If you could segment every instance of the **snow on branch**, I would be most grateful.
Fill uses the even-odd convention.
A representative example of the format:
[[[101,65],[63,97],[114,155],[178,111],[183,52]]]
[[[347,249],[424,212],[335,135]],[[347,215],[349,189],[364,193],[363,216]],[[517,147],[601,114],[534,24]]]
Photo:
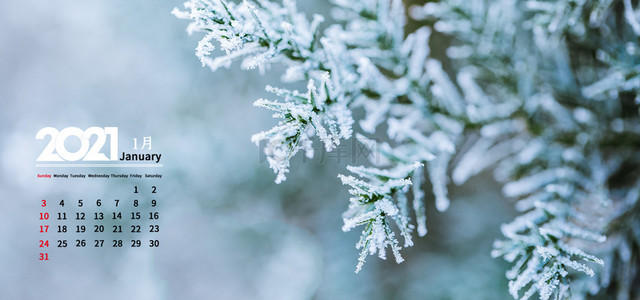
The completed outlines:
[[[423,178],[429,178],[436,209],[443,212],[450,204],[448,189],[450,170],[452,182],[459,185],[485,170],[492,169],[497,180],[504,183],[503,195],[517,199],[515,207],[522,214],[501,228],[505,239],[495,242],[493,255],[514,264],[507,274],[510,294],[515,298],[564,299],[599,294],[625,299],[637,294],[638,266],[631,258],[640,256],[638,193],[640,130],[640,4],[631,0],[506,0],[488,1],[443,0],[409,8],[409,15],[421,25],[411,33],[402,0],[333,0],[332,20],[337,21],[321,31],[322,15],[309,17],[296,9],[296,0],[267,1],[188,0],[184,10],[174,9],[173,15],[190,21],[187,31],[205,35],[195,48],[198,59],[214,71],[238,61],[243,69],[267,70],[276,63],[287,67],[280,81],[307,86],[306,92],[267,87],[277,100],[258,99],[254,104],[272,111],[279,124],[252,137],[252,142],[265,144],[264,151],[279,183],[286,179],[292,157],[301,151],[313,158],[313,141],[318,139],[328,152],[353,135],[370,150],[370,166],[347,167],[354,175],[338,175],[343,184],[350,186],[350,206],[344,217],[343,231],[364,227],[357,247],[360,251],[356,273],[370,254],[384,259],[389,247],[397,262],[403,261],[400,250],[413,244],[412,231],[416,228],[420,236],[427,234],[425,194],[422,187]],[[446,59],[433,57],[428,44],[445,42]]]

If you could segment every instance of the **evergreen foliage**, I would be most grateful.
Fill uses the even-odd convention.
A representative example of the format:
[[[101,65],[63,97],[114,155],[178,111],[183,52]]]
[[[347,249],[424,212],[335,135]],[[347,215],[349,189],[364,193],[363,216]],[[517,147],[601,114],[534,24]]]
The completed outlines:
[[[436,210],[445,211],[450,204],[447,192],[448,178],[458,185],[486,169],[493,169],[497,180],[504,183],[504,196],[517,199],[516,208],[522,214],[501,228],[505,239],[495,242],[492,254],[514,264],[507,274],[511,296],[523,300],[538,294],[540,299],[584,298],[596,295],[628,299],[639,297],[640,235],[639,201],[640,193],[640,14],[638,0],[514,0],[478,1],[446,0],[405,8],[401,0],[334,0],[332,19],[335,23],[320,31],[324,17],[315,14],[311,19],[296,9],[295,0],[267,1],[190,0],[185,3],[186,12],[175,8],[174,15],[191,21],[187,32],[205,32],[195,51],[202,64],[216,70],[238,60],[244,69],[268,70],[272,63],[287,65],[282,82],[306,82],[307,92],[266,87],[278,100],[258,100],[254,104],[274,111],[280,122],[274,127],[251,137],[256,144],[266,140],[265,152],[278,184],[286,179],[290,160],[300,149],[311,159],[316,134],[328,152],[353,135],[372,151],[370,166],[351,166],[347,169],[359,177],[338,175],[343,184],[350,186],[351,200],[344,218],[343,231],[364,227],[356,247],[361,250],[356,272],[360,271],[368,254],[385,259],[388,246],[398,263],[404,261],[399,250],[413,245],[412,236],[414,228],[423,237],[427,232],[422,180],[425,172],[432,186]],[[450,39],[445,58],[434,58],[428,46],[436,34]],[[424,25],[411,32],[406,32],[407,10],[415,23]],[[355,126],[352,111],[358,109],[365,113]],[[212,56],[216,46],[225,52],[220,56]]]

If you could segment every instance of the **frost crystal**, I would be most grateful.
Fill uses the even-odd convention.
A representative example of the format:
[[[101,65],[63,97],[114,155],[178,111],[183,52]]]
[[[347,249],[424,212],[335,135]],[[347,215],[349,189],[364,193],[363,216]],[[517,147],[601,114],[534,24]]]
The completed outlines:
[[[485,169],[493,169],[496,179],[504,183],[503,194],[517,199],[516,209],[522,214],[501,228],[505,240],[496,241],[491,255],[505,259],[514,265],[507,273],[510,295],[524,300],[538,294],[541,299],[583,298],[595,294],[625,299],[637,297],[640,249],[639,197],[640,193],[640,115],[640,4],[630,0],[511,0],[483,1],[444,0],[408,8],[419,28],[409,33],[403,3],[399,0],[333,0],[332,20],[338,22],[320,30],[324,17],[315,14],[311,19],[297,10],[295,0],[265,1],[190,0],[185,3],[185,12],[174,8],[173,15],[192,21],[186,31],[205,33],[195,50],[202,64],[216,70],[239,60],[241,68],[265,71],[276,62],[287,66],[281,80],[307,86],[306,92],[268,87],[278,100],[257,100],[254,105],[272,110],[279,123],[271,129],[254,135],[251,140],[262,145],[278,184],[287,178],[290,159],[301,150],[311,159],[315,139],[321,141],[328,152],[353,135],[369,150],[370,166],[348,167],[358,177],[338,175],[343,184],[350,186],[350,206],[344,217],[344,231],[364,226],[361,238],[356,246],[360,251],[356,272],[360,271],[368,254],[386,258],[387,247],[401,263],[400,249],[413,245],[412,232],[415,227],[420,236],[427,234],[425,195],[422,182],[425,177],[430,180],[436,210],[443,211],[451,205],[448,193],[449,170],[454,184],[462,184]],[[432,56],[428,45],[434,41],[446,47],[447,62]],[[362,118],[354,120],[354,108],[364,112]],[[398,242],[398,232],[405,243]]]
[[[422,164],[417,162],[410,165],[399,165],[391,169],[383,169],[348,166],[349,170],[365,180],[359,179],[352,176],[339,175],[342,183],[351,187],[349,191],[353,196],[350,200],[349,210],[344,215],[344,222],[343,231],[349,231],[358,226],[365,226],[360,239],[356,246],[361,251],[356,270],[356,274],[361,270],[367,256],[377,254],[381,259],[386,259],[386,247],[390,246],[397,263],[404,261],[400,253],[401,246],[389,224],[391,219],[395,223],[404,239],[404,247],[413,246],[411,235],[414,226],[409,223],[410,218],[406,206],[404,194],[411,183],[410,178]],[[426,233],[426,226],[421,223],[422,230]],[[413,201],[421,202],[420,198]],[[423,212],[416,212],[416,214],[423,214]]]

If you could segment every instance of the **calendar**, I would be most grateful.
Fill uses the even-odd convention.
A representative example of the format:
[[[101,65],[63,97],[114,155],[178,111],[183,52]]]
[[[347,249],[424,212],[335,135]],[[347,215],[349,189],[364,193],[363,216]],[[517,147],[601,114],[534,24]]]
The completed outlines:
[[[315,222],[311,217],[297,221],[286,218],[284,199],[292,200],[304,197],[295,188],[304,184],[293,179],[278,191],[264,151],[251,142],[250,136],[273,125],[270,115],[251,106],[252,101],[265,95],[266,77],[240,71],[214,73],[203,67],[194,54],[199,39],[184,32],[188,23],[170,13],[176,7],[183,8],[183,1],[119,1],[49,2],[25,0],[4,3],[0,15],[0,223],[0,300],[71,300],[276,299],[309,299],[323,274],[321,243],[304,223]],[[350,262],[345,264],[344,274],[352,274]],[[339,226],[330,229],[341,235]]]
[[[137,198],[120,204],[120,199],[107,200],[103,207],[103,199],[96,199],[94,206],[92,201],[86,201],[82,199],[76,201],[52,200],[56,205],[50,205],[51,200],[41,199],[41,206],[43,211],[39,215],[39,219],[43,224],[38,228],[43,237],[38,242],[39,247],[45,252],[39,252],[39,260],[50,260],[50,251],[58,252],[52,247],[61,248],[75,247],[84,248],[89,244],[96,248],[105,248],[105,237],[107,244],[114,248],[120,248],[128,243],[122,241],[130,241],[130,247],[142,247],[142,241],[148,240],[147,247],[159,247],[160,243],[157,235],[143,235],[139,233],[158,233],[160,229],[159,221],[160,215],[158,211],[153,211],[157,206],[158,201],[154,195],[145,198],[155,198],[141,202],[136,195],[126,197],[119,197],[126,199]],[[147,218],[147,211],[150,222],[144,222]],[[152,186],[153,191],[158,187]],[[137,191],[138,186],[132,188]],[[121,233],[132,233],[125,235]]]
[[[128,199],[120,203],[120,199],[105,200],[105,205],[103,207],[103,200],[87,201],[80,199],[76,201],[65,200],[41,199],[41,205],[43,212],[39,212],[39,219],[42,223],[39,228],[39,233],[43,234],[38,243],[43,252],[39,252],[39,260],[45,261],[50,259],[50,253],[54,247],[63,249],[71,247],[84,248],[89,244],[96,248],[105,248],[105,240],[114,248],[121,248],[130,240],[130,247],[142,247],[144,241],[148,241],[147,247],[159,247],[160,243],[157,235],[148,235],[140,233],[158,233],[160,229],[159,219],[160,215],[158,211],[154,211],[158,204],[155,195],[143,196],[146,200],[140,201],[138,195],[132,195],[118,198]],[[154,194],[157,187],[151,186]],[[133,190],[137,190],[138,186],[133,186]],[[145,222],[148,213],[149,222]],[[84,174],[75,174],[81,176]]]
[[[123,247],[136,248],[160,248],[162,195],[161,191],[163,178],[161,159],[162,154],[152,153],[152,136],[143,137],[139,146],[137,137],[131,139],[133,153],[122,152],[119,156],[118,127],[91,127],[85,130],[75,127],[67,127],[61,130],[51,127],[46,127],[39,130],[35,136],[37,140],[48,140],[41,153],[36,160],[35,168],[38,184],[55,186],[57,191],[45,192],[39,200],[40,211],[37,216],[39,223],[38,229],[39,237],[37,244],[39,261],[46,262],[64,255],[71,255],[73,250],[91,249],[90,251],[113,251]],[[99,190],[99,186],[117,186],[107,193],[75,192],[73,186],[81,185],[89,191]],[[109,155],[104,154],[102,149],[109,149]],[[73,147],[75,141],[76,147],[71,151],[67,147]],[[60,189],[68,192],[61,193]]]
[[[86,0],[4,0],[0,15],[0,300],[127,300],[542,299],[640,299],[640,0],[488,1],[438,0]]]

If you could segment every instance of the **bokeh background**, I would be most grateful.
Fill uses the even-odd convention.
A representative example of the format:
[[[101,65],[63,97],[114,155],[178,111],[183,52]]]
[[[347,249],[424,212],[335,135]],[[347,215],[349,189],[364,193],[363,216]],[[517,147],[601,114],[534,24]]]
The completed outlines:
[[[326,153],[313,160],[295,159],[287,181],[277,186],[260,149],[249,141],[251,135],[275,125],[270,113],[252,106],[254,99],[272,96],[264,91],[265,84],[276,84],[281,70],[276,66],[265,74],[241,71],[237,65],[214,73],[203,67],[193,54],[200,36],[188,36],[185,31],[187,23],[169,14],[174,7],[182,7],[182,1],[120,0],[1,1],[0,27],[0,299],[508,299],[504,262],[490,257],[491,243],[500,236],[499,225],[515,216],[510,203],[500,196],[500,188],[489,174],[482,174],[460,187],[450,186],[452,205],[445,213],[436,212],[432,197],[427,193],[428,236],[416,239],[416,245],[403,251],[406,261],[401,264],[370,257],[359,275],[354,274],[358,253],[354,246],[360,232],[343,233],[341,213],[347,208],[349,195],[336,176],[357,157]],[[37,260],[39,198],[46,197],[110,197],[126,191],[131,184],[119,180],[65,181],[63,186],[36,180],[34,162],[45,143],[34,139],[36,131],[45,126],[63,127],[118,126],[122,135],[132,137],[153,136],[153,149],[163,154],[163,180],[158,184],[162,188],[160,249],[72,249],[61,251],[57,259],[44,264]],[[327,1],[300,1],[301,10],[328,16],[331,7]],[[348,141],[343,150],[353,149],[353,141]]]

